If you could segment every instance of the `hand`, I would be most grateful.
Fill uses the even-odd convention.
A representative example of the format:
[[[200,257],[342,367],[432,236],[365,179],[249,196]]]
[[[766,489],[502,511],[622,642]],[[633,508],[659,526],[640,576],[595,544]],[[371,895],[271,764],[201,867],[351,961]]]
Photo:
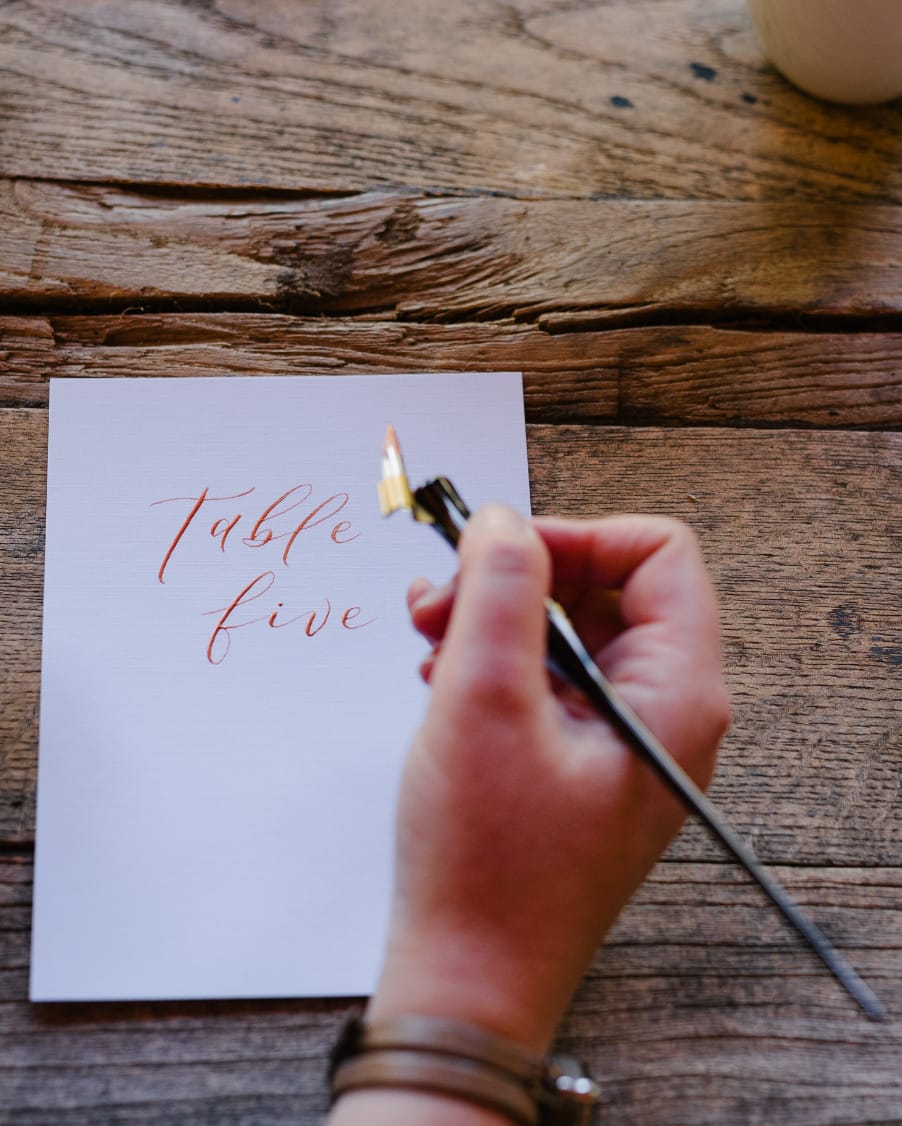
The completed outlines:
[[[473,516],[460,541],[460,574],[450,587],[438,590],[422,579],[411,584],[408,600],[414,626],[435,646],[422,671],[433,687],[429,708],[406,763],[398,811],[395,897],[383,972],[368,1013],[371,1019],[416,1012],[477,1023],[540,1053],[546,1049],[575,988],[608,928],[683,822],[683,808],[605,721],[571,690],[552,685],[545,668],[546,626],[544,599],[552,587],[605,675],[700,786],[708,785],[717,747],[728,721],[728,702],[721,675],[717,607],[694,534],[670,519],[628,516],[585,522],[524,518],[494,505]],[[381,1092],[387,1122],[406,1105],[412,1122],[484,1122],[486,1113],[441,1099],[439,1117],[428,1116],[421,1096],[416,1106]],[[356,1118],[349,1104],[346,1121],[383,1121],[373,1117]],[[373,1100],[357,1107],[374,1114]]]

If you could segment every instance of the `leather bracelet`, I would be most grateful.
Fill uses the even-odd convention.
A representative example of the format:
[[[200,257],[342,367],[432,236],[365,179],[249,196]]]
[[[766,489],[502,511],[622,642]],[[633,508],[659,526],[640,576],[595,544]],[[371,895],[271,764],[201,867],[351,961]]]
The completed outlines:
[[[371,1087],[425,1090],[468,1101],[505,1115],[518,1126],[587,1126],[600,1093],[597,1085],[574,1060],[559,1058],[546,1060],[478,1026],[419,1015],[404,1015],[368,1025],[355,1011],[347,1021],[331,1055],[329,1076],[334,1100],[348,1091]]]
[[[372,1050],[348,1060],[337,1068],[332,1081],[333,1099],[355,1089],[379,1087],[426,1091],[440,1094],[472,1103],[504,1115],[520,1126],[538,1126],[538,1115],[535,1102],[522,1084],[491,1067],[465,1059],[419,1050]]]

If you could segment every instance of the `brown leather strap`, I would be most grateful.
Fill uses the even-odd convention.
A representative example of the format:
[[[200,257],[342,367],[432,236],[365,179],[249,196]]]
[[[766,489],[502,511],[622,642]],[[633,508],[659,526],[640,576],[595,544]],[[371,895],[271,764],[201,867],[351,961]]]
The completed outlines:
[[[421,1050],[475,1061],[509,1074],[525,1085],[540,1081],[544,1065],[543,1058],[532,1054],[513,1042],[477,1026],[435,1017],[416,1015],[402,1015],[363,1026],[357,1049],[362,1052],[387,1049]]]
[[[360,1054],[340,1064],[333,1075],[332,1089],[335,1099],[351,1090],[377,1087],[413,1089],[432,1092],[467,1101],[505,1115],[520,1126],[536,1126],[538,1119],[537,1103],[518,1078],[485,1062],[443,1054],[444,1050],[402,1049],[369,1047]]]

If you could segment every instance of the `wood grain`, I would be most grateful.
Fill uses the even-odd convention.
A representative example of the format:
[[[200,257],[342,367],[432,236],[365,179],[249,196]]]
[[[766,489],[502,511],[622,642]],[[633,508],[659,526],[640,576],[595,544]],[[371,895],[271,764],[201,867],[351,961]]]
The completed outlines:
[[[680,423],[694,425],[779,425],[865,428],[898,426],[902,420],[902,333],[753,332],[687,325],[554,333],[508,319],[450,325],[346,318],[307,318],[259,314],[150,314],[88,317],[0,317],[0,406],[45,406],[49,377],[147,377],[411,372],[425,370],[523,370],[527,419],[532,422]]]
[[[897,595],[902,583],[902,538],[895,515],[902,497],[902,436],[890,433],[641,429],[532,425],[528,431],[534,509],[586,516],[624,509],[675,514],[697,529],[722,601],[728,676],[736,712],[712,794],[766,861],[799,863],[902,865],[902,732],[898,720],[898,670],[902,657]],[[0,644],[0,840],[27,843],[33,833],[46,411],[0,410],[0,476],[9,483],[0,522],[0,583],[16,597],[2,600]],[[720,855],[698,827],[689,826],[675,846],[674,856],[710,860]]]
[[[560,1032],[560,1046],[583,1057],[603,1083],[602,1118],[625,1126],[665,1122],[672,1126],[809,1126],[897,1122],[902,1099],[902,1022],[876,1026],[861,1018],[833,981],[782,927],[751,886],[729,865],[661,863],[619,920],[578,993]],[[66,1126],[128,1122],[150,1126],[237,1123],[319,1123],[325,1108],[323,1077],[327,1053],[347,1006],[344,1002],[297,1001],[34,1005],[26,1003],[31,865],[26,858],[0,858],[0,963],[0,1119],[30,1126]],[[778,876],[836,940],[895,1012],[902,1006],[902,867],[872,869],[778,869]]]
[[[882,841],[883,860],[895,854],[899,838],[902,733],[895,705],[902,637],[897,623],[902,541],[892,513],[901,496],[900,435],[890,434],[657,430],[536,427],[530,433],[536,508],[581,516],[621,509],[666,512],[685,519],[698,530],[722,602],[727,676],[734,697],[735,721],[712,792],[765,858],[845,864],[877,859],[868,842]],[[695,856],[697,828],[681,837],[682,855]]]
[[[243,1126],[323,1120],[325,1056],[347,1005],[336,1001],[30,1006],[26,999],[38,717],[48,378],[523,369],[534,508],[584,516],[624,509],[673,513],[696,528],[723,605],[725,660],[736,713],[712,792],[717,803],[897,1014],[902,1011],[902,726],[899,721],[902,464],[902,159],[902,103],[860,110],[827,105],[798,93],[766,64],[742,0],[409,0],[347,0],[300,4],[285,0],[9,0],[0,10],[0,1117],[20,1126]],[[697,826],[689,825],[621,918],[587,976],[561,1031],[561,1045],[585,1057],[602,1080],[604,1121],[645,1126],[849,1126],[902,1123],[902,1024],[870,1025]]]
[[[0,506],[0,704],[0,789],[8,795],[0,800],[0,843],[13,846],[33,841],[36,744],[38,725],[43,576],[43,557],[47,430],[45,412],[0,412],[0,479],[3,483],[3,502]]]
[[[433,196],[408,191],[370,192],[338,199],[189,196],[121,187],[0,179],[0,295],[27,311],[118,312],[128,309],[184,308],[311,313],[378,313],[408,320],[481,320],[505,316],[538,321],[551,330],[667,318],[726,320],[741,317],[897,317],[902,311],[897,265],[902,253],[902,207],[793,201],[543,200]]]
[[[20,0],[0,8],[1,167],[16,177],[343,192],[399,184],[532,195],[618,195],[642,198],[901,200],[902,176],[898,163],[899,106],[854,111],[819,103],[795,91],[766,65],[742,0],[631,0],[538,4],[533,0],[474,5],[463,0],[406,2],[402,19],[393,0],[346,0],[341,5],[223,0],[200,4],[138,0],[113,6],[98,0]]]

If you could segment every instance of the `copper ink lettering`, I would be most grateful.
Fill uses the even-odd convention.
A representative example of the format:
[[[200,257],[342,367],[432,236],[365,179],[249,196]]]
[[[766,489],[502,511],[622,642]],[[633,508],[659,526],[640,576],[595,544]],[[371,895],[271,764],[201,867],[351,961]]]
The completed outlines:
[[[164,556],[158,572],[158,579],[160,583],[164,583],[164,574],[174,552],[184,535],[203,505],[208,500],[215,502],[234,499],[249,495],[255,489],[252,487],[242,492],[223,497],[208,497],[209,488],[204,488],[198,497],[184,497],[166,498],[153,502],[151,506],[182,501],[191,501],[193,505],[169,546]]]
[[[281,561],[285,567],[292,561],[296,544],[301,535],[321,526],[323,535],[310,537],[311,546],[333,544],[340,548],[361,538],[351,519],[338,517],[350,502],[349,493],[340,490],[317,501],[312,482],[294,485],[253,515],[230,505],[217,512],[215,506],[249,497],[258,491],[255,485],[233,494],[211,496],[209,485],[194,495],[165,498],[152,502],[152,506],[179,503],[188,505],[187,511],[164,553],[156,576],[163,585],[175,553],[184,554],[188,540],[193,540],[196,551],[203,542],[215,541],[218,556],[233,556],[243,548],[260,549],[282,540]],[[220,665],[231,652],[235,631],[264,623],[267,629],[280,630],[297,624],[300,635],[312,639],[326,630],[360,631],[376,619],[363,617],[359,604],[340,609],[324,594],[301,610],[286,608],[284,600],[275,601],[275,608],[267,610],[275,599],[276,572],[268,568],[244,584],[227,605],[202,613],[218,617],[206,644],[206,658],[212,665]]]
[[[211,635],[206,649],[208,661],[215,665],[221,664],[227,655],[231,646],[231,631],[248,626],[265,619],[265,615],[261,617],[253,618],[238,622],[230,622],[231,617],[238,608],[264,596],[271,588],[276,580],[272,570],[262,573],[248,583],[224,610]],[[217,648],[217,644],[221,634],[222,641]],[[250,593],[257,587],[256,593]],[[221,611],[211,611],[216,614]]]
[[[312,495],[313,488],[311,484],[302,484],[289,489],[265,509],[256,522],[250,535],[242,541],[246,546],[257,547],[263,546],[275,539],[283,538],[290,533],[274,534],[271,528],[264,528],[261,535],[261,527],[266,519],[274,519],[298,507]],[[293,494],[305,490],[300,498],[283,509],[279,509],[279,505]]]
[[[237,616],[239,611],[266,595],[275,584],[276,578],[274,571],[266,571],[257,576],[243,587],[237,596],[224,608],[206,611],[205,615],[220,614],[219,618],[209,639],[206,652],[208,661],[215,665],[221,664],[232,649],[232,631],[265,622],[268,628],[276,630],[285,628],[294,624],[303,623],[303,632],[306,637],[313,638],[324,630],[333,618],[333,605],[330,599],[324,596],[320,607],[304,610],[283,619],[279,615],[284,609],[284,601],[277,602],[276,608],[269,613],[242,619]],[[361,607],[353,605],[341,612],[337,626],[348,631],[359,630],[373,623],[375,618],[359,622],[355,621],[362,614]]]
[[[349,501],[349,494],[343,491],[337,492],[316,503],[299,522],[280,531],[276,529],[279,521],[311,500],[314,491],[311,483],[303,483],[288,489],[262,510],[252,525],[249,535],[242,536],[238,542],[245,547],[258,549],[281,540],[286,540],[281,560],[285,566],[301,533],[328,523],[344,509]],[[152,506],[178,502],[190,502],[191,506],[165,552],[158,571],[158,582],[164,583],[167,569],[174,555],[200,512],[215,504],[248,496],[257,490],[253,486],[241,492],[222,496],[210,496],[208,486],[196,496],[166,498],[152,502]],[[220,552],[224,554],[233,541],[229,538],[246,517],[241,511],[215,517],[209,527],[209,537],[218,541]],[[339,546],[353,542],[361,536],[349,519],[334,521],[329,531],[329,540]]]

